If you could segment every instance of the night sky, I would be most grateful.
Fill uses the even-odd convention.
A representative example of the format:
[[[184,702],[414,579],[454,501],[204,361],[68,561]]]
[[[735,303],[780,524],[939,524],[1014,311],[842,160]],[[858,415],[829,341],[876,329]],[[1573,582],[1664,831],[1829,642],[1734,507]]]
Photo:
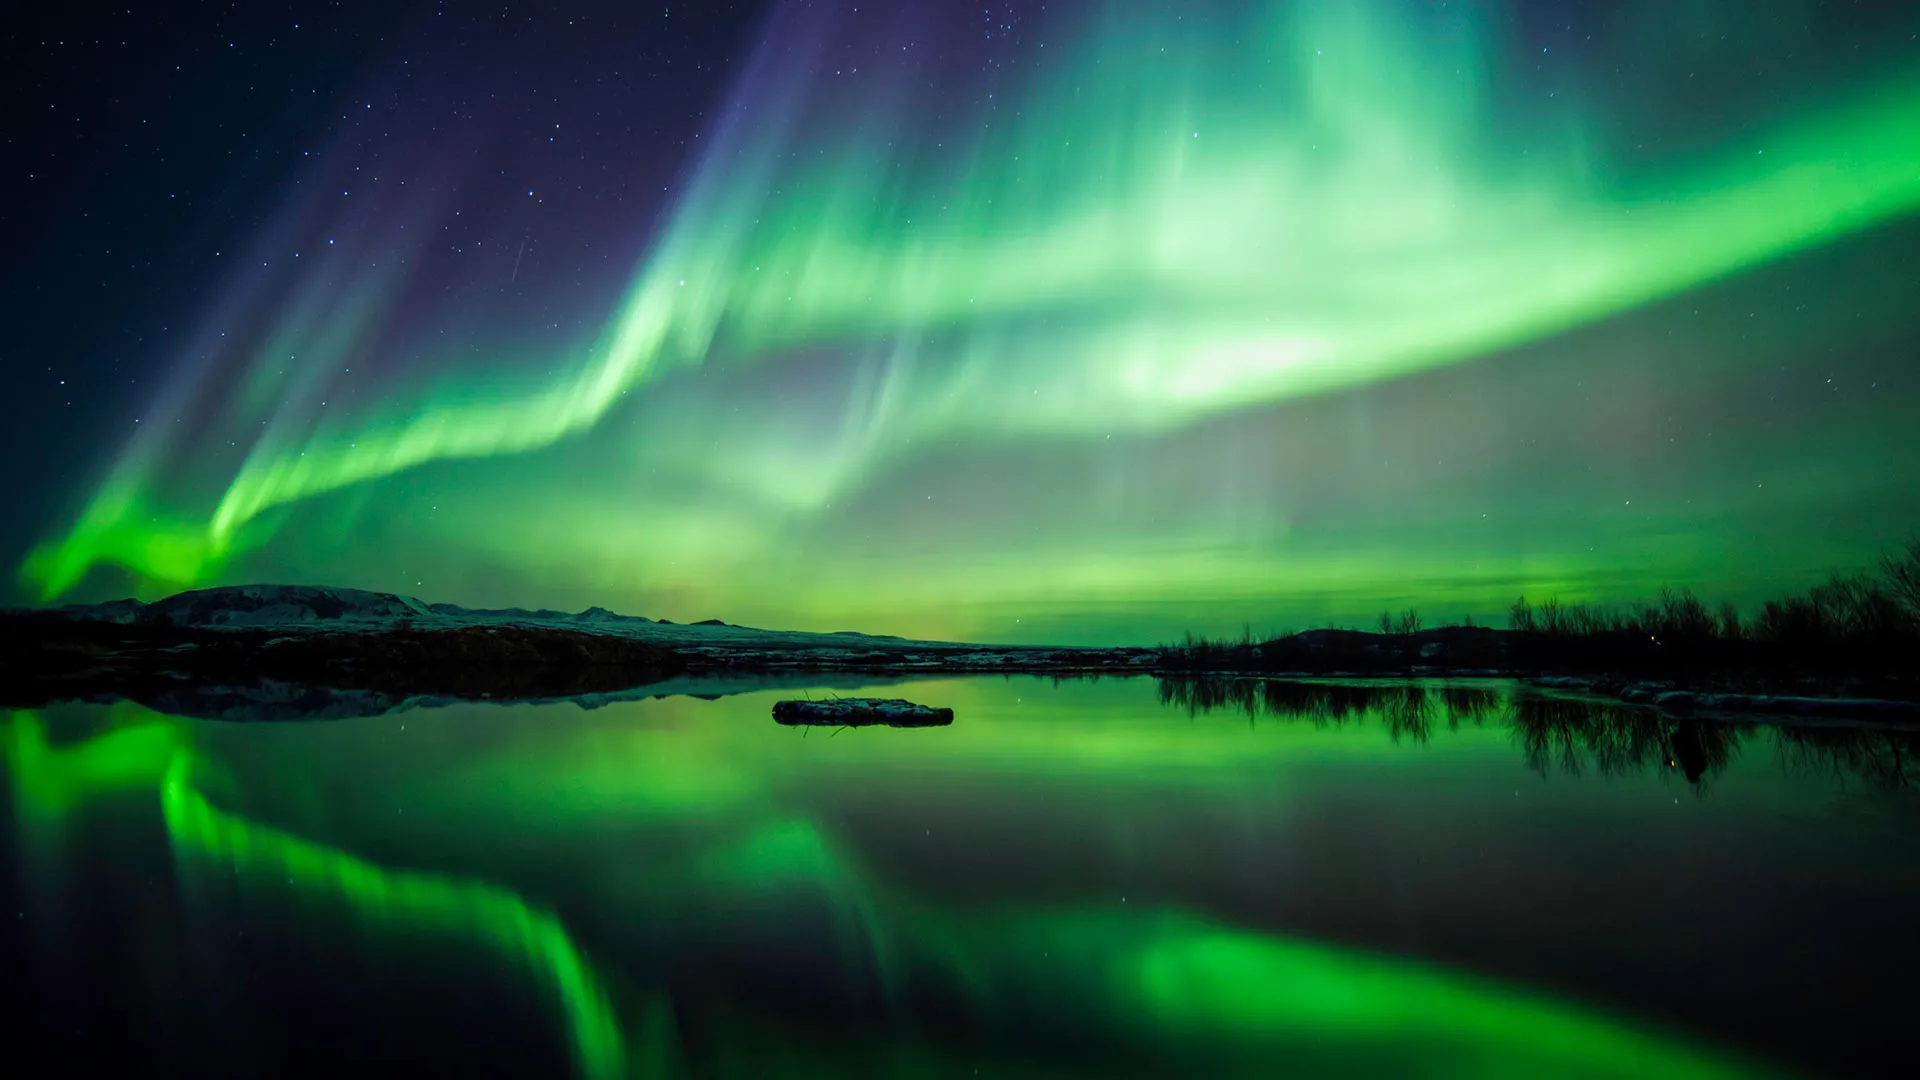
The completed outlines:
[[[173,5],[130,13],[74,3],[8,27],[0,216],[8,236],[0,362],[11,601],[49,604],[233,582],[298,581],[398,590],[433,600],[995,640],[1155,641],[1181,632],[1367,622],[1383,606],[1494,620],[1517,593],[1620,602],[1678,584],[1746,604],[1869,560],[1920,524],[1920,7],[1784,1],[941,4],[861,3]]]

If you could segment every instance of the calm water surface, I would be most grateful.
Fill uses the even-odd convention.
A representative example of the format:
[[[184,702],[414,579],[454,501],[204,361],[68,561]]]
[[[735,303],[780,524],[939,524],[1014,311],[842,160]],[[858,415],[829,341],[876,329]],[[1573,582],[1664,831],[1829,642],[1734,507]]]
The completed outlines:
[[[349,1070],[566,1076],[1354,1076],[1674,1077],[1907,1075],[1920,930],[1920,806],[1905,779],[1915,736],[1688,724],[1532,695],[1505,684],[1354,687],[996,679],[923,681],[867,691],[957,708],[950,729],[795,730],[771,722],[772,692],[634,701],[601,707],[463,705],[339,722],[239,724],[172,718],[128,704],[0,713],[7,828],[0,830],[9,1057],[50,1074],[336,1075]]]

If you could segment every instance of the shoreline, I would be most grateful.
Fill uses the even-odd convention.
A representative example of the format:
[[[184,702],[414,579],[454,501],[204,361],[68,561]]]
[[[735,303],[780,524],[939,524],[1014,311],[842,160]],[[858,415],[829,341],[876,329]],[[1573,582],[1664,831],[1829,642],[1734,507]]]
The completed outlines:
[[[266,702],[268,713],[298,715],[306,699],[318,715],[338,715],[334,707],[411,700],[525,701],[626,698],[675,680],[809,682],[994,675],[1082,678],[1148,676],[1165,682],[1226,681],[1392,683],[1497,679],[1680,716],[1710,715],[1764,722],[1842,721],[1866,725],[1920,724],[1920,687],[1912,676],[1692,667],[1656,653],[1657,663],[1568,670],[1596,659],[1570,647],[1564,664],[1547,664],[1554,641],[1531,632],[1457,626],[1397,635],[1318,629],[1273,642],[1157,648],[1001,645],[914,640],[880,635],[765,630],[710,620],[686,625],[592,609],[581,613],[458,608],[385,593],[303,586],[247,586],[194,591],[145,605],[130,600],[61,610],[0,610],[0,705],[29,708],[57,701],[122,699],[185,704],[182,696],[225,697],[238,708]]]

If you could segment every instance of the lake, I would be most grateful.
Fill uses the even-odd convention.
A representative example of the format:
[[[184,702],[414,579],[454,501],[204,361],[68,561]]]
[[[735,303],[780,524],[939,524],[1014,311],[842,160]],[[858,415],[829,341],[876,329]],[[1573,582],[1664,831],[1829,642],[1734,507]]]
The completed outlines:
[[[234,723],[169,717],[128,703],[2,713],[0,872],[9,1056],[52,1074],[334,1075],[358,1070],[513,1075],[748,1077],[1400,1076],[1581,1077],[1875,1076],[1912,1067],[1912,980],[1920,952],[1920,803],[1908,780],[1916,734],[1682,721],[1498,683],[1356,685],[977,677],[577,704],[454,704],[330,722]],[[901,697],[957,710],[950,728],[785,729],[769,718],[773,701],[805,692]]]

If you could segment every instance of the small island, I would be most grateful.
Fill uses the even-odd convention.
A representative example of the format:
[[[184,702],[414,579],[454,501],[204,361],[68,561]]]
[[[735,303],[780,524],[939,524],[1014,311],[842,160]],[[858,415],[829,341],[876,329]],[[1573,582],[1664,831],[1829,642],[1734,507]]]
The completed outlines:
[[[782,700],[773,705],[772,714],[776,722],[786,726],[862,727],[873,726],[916,728],[952,725],[955,712],[950,708],[928,706],[900,699],[856,698],[836,698],[824,700]]]

